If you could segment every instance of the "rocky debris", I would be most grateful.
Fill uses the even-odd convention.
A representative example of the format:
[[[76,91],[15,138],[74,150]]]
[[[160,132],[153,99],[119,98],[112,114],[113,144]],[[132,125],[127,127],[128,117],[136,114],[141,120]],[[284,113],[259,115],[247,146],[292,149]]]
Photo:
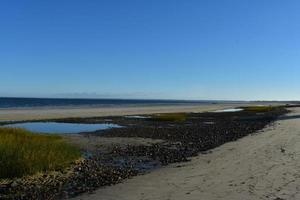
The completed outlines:
[[[129,168],[120,168],[111,166],[107,166],[103,165],[94,159],[88,159],[83,162],[79,165],[74,168],[73,175],[68,179],[63,188],[64,192],[64,197],[68,197],[76,195],[85,192],[90,192],[101,186],[105,186],[115,184],[120,182],[121,180],[137,175],[136,171]]]
[[[92,134],[104,137],[137,137],[157,139],[162,139],[168,141],[164,143],[154,144],[150,146],[129,146],[126,149],[116,150],[122,156],[128,155],[135,156],[145,156],[158,161],[165,165],[176,162],[187,161],[189,157],[197,155],[199,152],[203,152],[221,145],[229,141],[233,141],[262,129],[273,121],[279,116],[287,112],[285,109],[281,108],[273,111],[265,112],[264,113],[246,112],[247,111],[232,113],[194,113],[188,114],[186,122],[154,122],[145,121],[146,125],[142,124],[125,128],[117,129],[112,129],[94,133]],[[213,124],[206,124],[205,121],[213,121]]]
[[[16,199],[20,200],[39,199],[59,199],[73,197],[81,193],[92,191],[101,186],[110,185],[118,183],[124,179],[137,175],[137,172],[129,168],[128,169],[101,165],[96,160],[91,159],[87,160],[83,160],[74,164],[72,168],[68,169],[63,172],[59,172],[44,174],[40,174],[33,176],[8,181],[0,183],[0,199]]]

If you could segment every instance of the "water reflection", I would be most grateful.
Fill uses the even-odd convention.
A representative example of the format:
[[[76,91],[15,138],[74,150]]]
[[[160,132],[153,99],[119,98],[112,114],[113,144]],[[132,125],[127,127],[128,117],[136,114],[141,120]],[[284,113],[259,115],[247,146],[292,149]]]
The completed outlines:
[[[7,125],[4,126],[7,127],[23,128],[33,132],[40,133],[54,133],[58,134],[69,133],[92,132],[98,130],[103,130],[113,128],[118,128],[122,127],[116,124],[107,123],[99,124],[90,124],[70,123],[66,123],[46,122],[29,122],[27,123],[19,123]]]

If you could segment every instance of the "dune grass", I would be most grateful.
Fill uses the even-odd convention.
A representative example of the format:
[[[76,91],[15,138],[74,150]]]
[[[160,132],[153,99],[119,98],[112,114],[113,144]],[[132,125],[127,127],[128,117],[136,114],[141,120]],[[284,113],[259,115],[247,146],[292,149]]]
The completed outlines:
[[[186,113],[168,113],[164,114],[161,114],[153,115],[151,119],[155,121],[164,121],[179,122],[186,121],[187,115]]]
[[[0,179],[20,177],[27,175],[31,175],[36,173],[63,169],[71,164],[76,159],[80,158],[80,151],[75,147],[66,143],[59,135],[46,135],[34,134],[23,129],[9,128],[0,128]]]

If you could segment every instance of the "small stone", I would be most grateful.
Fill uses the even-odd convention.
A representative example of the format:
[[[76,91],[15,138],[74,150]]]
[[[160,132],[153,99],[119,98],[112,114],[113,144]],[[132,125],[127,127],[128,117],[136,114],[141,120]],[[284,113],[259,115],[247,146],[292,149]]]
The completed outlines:
[[[15,180],[11,185],[11,187],[17,187],[18,185],[18,184]]]

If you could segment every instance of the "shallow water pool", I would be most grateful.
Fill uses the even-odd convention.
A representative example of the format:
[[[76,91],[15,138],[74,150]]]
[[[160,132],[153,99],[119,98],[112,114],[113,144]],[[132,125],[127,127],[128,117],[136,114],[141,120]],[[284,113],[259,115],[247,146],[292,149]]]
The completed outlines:
[[[125,118],[139,119],[147,119],[151,117],[147,116],[142,116],[136,115],[132,116],[133,115],[129,116],[125,116]]]
[[[214,111],[216,113],[230,112],[239,112],[244,110],[240,108],[234,108],[232,109],[226,109]]]
[[[47,122],[29,122],[27,123],[18,123],[14,124],[6,125],[3,127],[8,127],[23,128],[28,130],[32,132],[41,133],[48,133],[59,134],[70,133],[68,134],[74,133],[89,132],[93,132],[97,130],[103,130],[113,128],[118,128],[122,127],[116,124],[107,123],[99,124],[89,124],[71,123],[67,123]]]

